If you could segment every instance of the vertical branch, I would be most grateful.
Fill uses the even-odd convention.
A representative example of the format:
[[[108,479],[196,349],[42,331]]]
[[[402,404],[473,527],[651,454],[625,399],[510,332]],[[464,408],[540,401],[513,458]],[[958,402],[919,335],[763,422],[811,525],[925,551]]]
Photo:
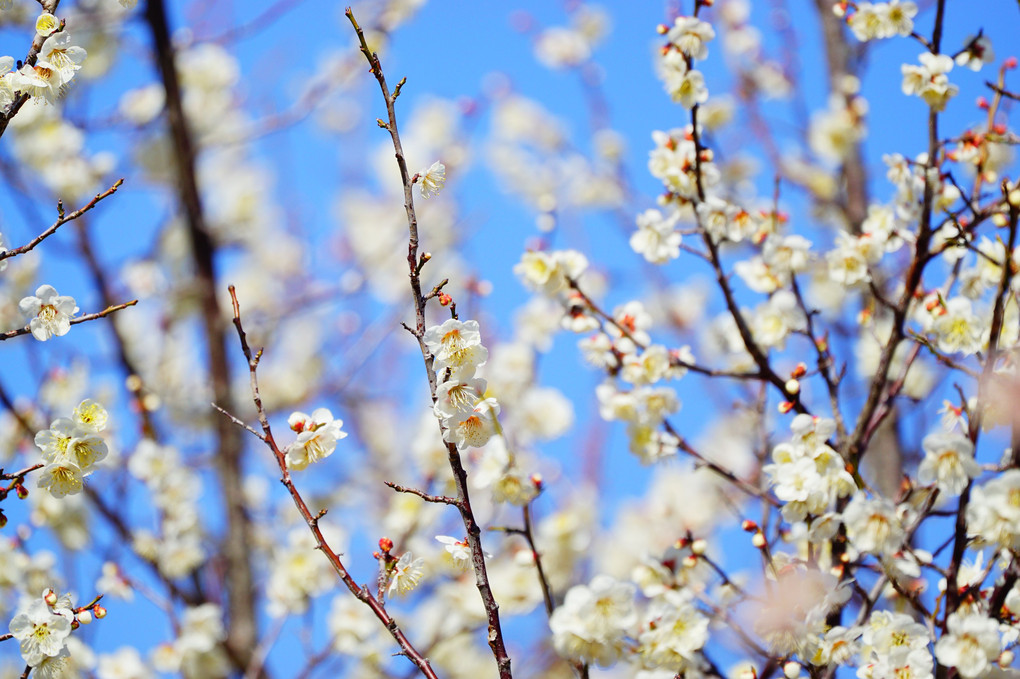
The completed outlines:
[[[832,12],[832,0],[816,0],[823,33],[830,92],[841,92],[840,82],[845,75],[855,75],[856,65],[843,28],[843,20]],[[860,233],[862,224],[867,215],[868,204],[867,177],[860,143],[854,143],[842,166],[842,172],[846,193],[842,208],[844,215],[852,233]]]
[[[209,374],[214,400],[225,408],[231,409],[230,374],[224,342],[224,326],[216,296],[215,248],[205,222],[195,172],[196,149],[185,119],[164,2],[160,0],[148,0],[145,14],[153,39],[156,59],[166,95],[166,110],[175,157],[176,183],[190,241],[206,345]],[[227,523],[223,543],[226,571],[229,575],[228,592],[229,628],[227,644],[240,663],[240,670],[245,670],[257,642],[255,590],[250,560],[251,526],[243,505],[241,458],[242,442],[240,432],[224,419],[215,417],[216,453],[217,469],[227,513]]]
[[[405,81],[401,80],[391,94],[387,84],[377,55],[369,49],[365,36],[351,9],[347,8],[346,13],[359,39],[361,49],[379,86],[385,102],[388,121],[377,121],[390,135],[403,186],[404,205],[408,223],[409,239],[407,258],[416,322],[413,332],[423,357],[432,401],[436,400],[437,378],[433,366],[434,359],[424,342],[426,300],[421,291],[420,271],[426,260],[419,261],[418,250],[419,241],[416,216],[413,203],[413,186],[399,136],[395,111],[395,102]],[[476,585],[486,611],[488,626],[487,641],[496,660],[500,679],[512,679],[511,661],[505,646],[497,605],[488,580],[484,550],[481,543],[481,529],[474,516],[467,483],[467,474],[456,445],[447,443],[448,459],[454,476],[458,500],[457,506],[464,524],[471,553]]]

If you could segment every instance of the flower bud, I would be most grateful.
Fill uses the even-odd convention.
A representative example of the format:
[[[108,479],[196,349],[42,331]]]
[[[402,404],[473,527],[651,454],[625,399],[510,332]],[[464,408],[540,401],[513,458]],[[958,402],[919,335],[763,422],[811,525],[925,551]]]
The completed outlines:
[[[780,414],[786,414],[790,412],[794,407],[794,403],[790,401],[783,401],[778,406],[778,410]]]
[[[383,553],[389,553],[393,549],[394,545],[393,541],[389,537],[384,537],[379,540],[379,546]]]
[[[766,545],[766,541],[764,536],[761,531],[756,531],[752,538],[752,545],[755,547],[760,549]]]
[[[790,661],[783,665],[783,673],[787,679],[796,679],[800,674],[801,666],[798,662]]]
[[[707,548],[707,540],[699,538],[695,540],[691,543],[691,550],[693,554],[698,555],[703,555]]]
[[[82,611],[77,614],[77,619],[80,623],[85,625],[90,624],[93,620],[92,612],[87,609]]]
[[[97,619],[101,619],[105,618],[107,614],[107,610],[102,605],[96,604],[92,609],[93,613]]]
[[[43,593],[43,599],[49,606],[53,606],[57,603],[58,597],[55,591],[51,588],[47,588]]]
[[[794,396],[798,394],[800,390],[800,382],[796,379],[790,379],[784,384],[784,389],[788,395]]]

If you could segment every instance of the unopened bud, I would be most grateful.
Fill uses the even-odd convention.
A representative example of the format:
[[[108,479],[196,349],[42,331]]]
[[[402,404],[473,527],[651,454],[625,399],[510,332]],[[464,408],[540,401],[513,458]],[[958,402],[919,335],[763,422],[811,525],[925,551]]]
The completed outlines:
[[[707,540],[698,538],[691,543],[691,550],[693,554],[698,555],[703,555],[707,548]]]
[[[86,625],[90,624],[93,620],[92,612],[86,609],[82,611],[77,614],[77,620],[82,624]]]
[[[1013,663],[1015,656],[1014,652],[1010,650],[1004,650],[1000,655],[998,659],[998,664],[1001,668],[1005,668],[1010,667]]]
[[[451,305],[449,304],[453,301],[451,296],[444,292],[441,292],[438,298],[441,305],[445,307]]]
[[[783,401],[778,406],[778,410],[780,414],[787,414],[793,409],[795,404],[791,401]]]
[[[760,531],[756,531],[752,538],[752,545],[755,547],[760,549],[766,545],[765,535]]]
[[[661,35],[665,34],[669,31],[669,27],[661,23],[656,26],[656,32]]]
[[[544,480],[541,474],[535,473],[530,476],[530,480],[536,490],[540,491],[543,490],[544,485]]]
[[[790,394],[791,396],[799,394],[800,389],[800,382],[796,379],[790,379],[785,383],[784,388],[787,394]]]
[[[801,667],[800,663],[793,661],[786,662],[783,667],[783,672],[786,678],[787,679],[796,679],[800,675]]]
[[[756,522],[752,520],[748,519],[744,519],[741,524],[741,529],[746,532],[752,532],[758,530],[758,526]]]
[[[17,483],[15,486],[15,490],[18,498],[22,500],[26,499],[29,494],[28,488],[21,483]]]
[[[797,379],[804,376],[807,371],[807,367],[802,361],[796,365],[795,369],[791,373],[791,377]]]
[[[379,540],[379,548],[385,553],[389,553],[393,549],[394,545],[393,541],[389,537],[384,537]]]
[[[1012,56],[1008,58],[1003,62],[1003,69],[1013,69],[1017,67],[1018,61],[1016,57]]]
[[[55,591],[51,588],[47,588],[43,593],[43,599],[49,606],[53,606],[57,603],[58,597]]]
[[[693,555],[687,555],[683,560],[683,567],[688,569],[693,568],[697,565],[697,557]]]
[[[990,106],[988,100],[983,96],[979,96],[976,103],[977,107],[982,110],[988,110]]]
[[[102,605],[96,604],[92,609],[94,615],[97,619],[101,619],[105,618],[107,614],[107,610]]]

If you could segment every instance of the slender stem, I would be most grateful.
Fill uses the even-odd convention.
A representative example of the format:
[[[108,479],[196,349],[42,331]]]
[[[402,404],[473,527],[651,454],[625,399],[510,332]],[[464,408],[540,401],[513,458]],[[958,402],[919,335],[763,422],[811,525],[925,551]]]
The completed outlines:
[[[380,88],[387,109],[387,122],[379,121],[380,126],[389,132],[402,182],[409,237],[407,258],[416,325],[412,333],[416,337],[423,359],[432,399],[435,403],[438,380],[433,367],[433,357],[424,342],[426,298],[422,294],[418,253],[419,237],[413,199],[413,185],[411,175],[408,170],[398,131],[395,104],[405,80],[401,80],[392,92],[388,87],[378,56],[369,49],[364,33],[348,7],[345,13],[358,37],[361,49]],[[511,660],[506,649],[497,605],[489,583],[481,537],[481,530],[472,510],[466,472],[456,444],[447,443],[448,458],[454,477],[458,500],[457,506],[464,524],[471,553],[476,585],[484,606],[488,623],[488,642],[497,664],[500,679],[512,679]]]

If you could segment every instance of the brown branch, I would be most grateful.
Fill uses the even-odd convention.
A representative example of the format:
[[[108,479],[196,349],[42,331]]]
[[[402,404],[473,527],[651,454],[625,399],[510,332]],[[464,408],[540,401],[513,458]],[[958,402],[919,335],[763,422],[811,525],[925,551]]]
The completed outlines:
[[[334,570],[351,593],[371,609],[375,615],[386,627],[400,647],[402,655],[406,656],[428,679],[438,679],[427,659],[418,652],[386,610],[384,602],[372,594],[367,586],[359,586],[344,566],[338,554],[330,547],[319,527],[319,520],[324,513],[313,514],[294,484],[287,466],[285,453],[275,441],[260,394],[257,376],[257,367],[263,352],[252,353],[241,321],[239,304],[234,286],[229,286],[233,310],[233,322],[237,331],[242,351],[248,364],[250,388],[263,434],[253,433],[269,447],[281,472],[281,482],[287,489],[297,509],[312,533],[319,550],[325,555]],[[235,416],[226,413],[232,422],[241,423]],[[242,423],[246,429],[253,430]]]
[[[147,0],[145,15],[152,37],[156,59],[166,95],[166,113],[175,161],[176,184],[190,242],[207,354],[207,362],[214,400],[225,408],[232,409],[230,368],[225,345],[225,331],[216,294],[218,287],[214,260],[215,247],[206,224],[196,176],[196,148],[185,116],[164,0]],[[215,459],[227,517],[222,547],[230,580],[226,582],[229,629],[226,644],[238,671],[247,672],[258,639],[257,620],[257,597],[251,560],[254,542],[253,529],[245,508],[241,462],[242,442],[240,432],[225,419],[215,418],[216,453]]]
[[[406,487],[388,481],[384,481],[385,485],[398,492],[409,494],[419,497],[427,502],[439,504],[446,504],[458,507],[460,506],[460,500],[449,496],[433,495],[412,487]]]
[[[136,305],[139,300],[132,300],[125,303],[110,306],[99,312],[84,315],[70,320],[70,324],[74,325],[102,318],[116,312]],[[23,335],[30,334],[30,328],[28,326],[0,334],[0,341]]]
[[[363,31],[348,6],[345,13],[358,37],[361,49],[379,86],[386,106],[388,122],[379,122],[390,134],[403,187],[404,205],[407,218],[409,235],[407,261],[416,321],[415,335],[423,358],[432,401],[436,400],[437,378],[433,366],[433,357],[424,342],[426,301],[422,293],[418,255],[419,237],[413,199],[413,184],[405,159],[398,131],[395,103],[405,80],[401,80],[394,91],[390,92],[377,55],[370,50]],[[497,664],[500,679],[512,679],[511,661],[505,646],[497,604],[489,585],[484,552],[481,541],[481,530],[473,514],[467,481],[467,474],[456,445],[447,443],[448,458],[454,477],[459,502],[457,506],[464,524],[471,553],[477,588],[485,608],[488,624],[488,642]]]
[[[57,221],[30,242],[20,247],[0,252],[0,261],[29,252],[54,233],[63,225],[80,217],[92,209],[97,203],[115,193],[123,183],[124,179],[119,179],[107,190],[97,195],[86,205],[68,214],[64,214],[62,205],[58,202],[58,209],[60,216]]]

